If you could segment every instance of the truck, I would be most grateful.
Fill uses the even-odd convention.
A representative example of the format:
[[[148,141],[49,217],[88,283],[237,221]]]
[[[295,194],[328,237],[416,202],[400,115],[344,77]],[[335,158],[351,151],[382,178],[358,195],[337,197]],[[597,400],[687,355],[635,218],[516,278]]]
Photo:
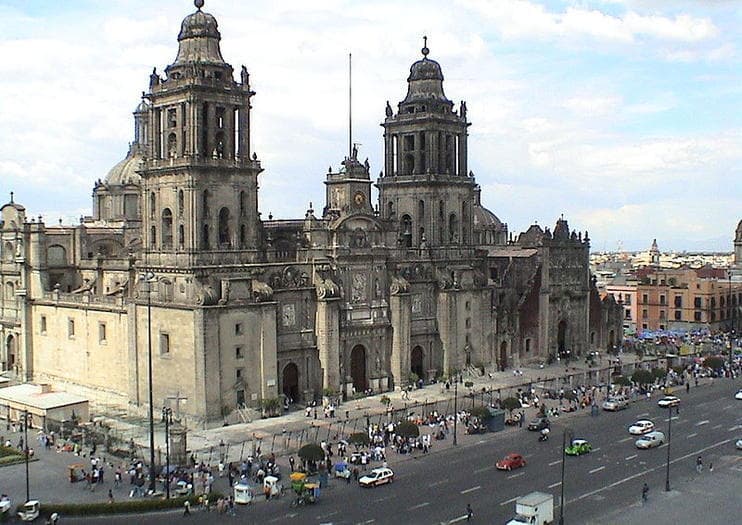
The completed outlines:
[[[549,525],[553,523],[553,495],[540,492],[533,492],[529,494],[516,499],[516,515],[505,525],[521,525],[525,524],[532,525]]]

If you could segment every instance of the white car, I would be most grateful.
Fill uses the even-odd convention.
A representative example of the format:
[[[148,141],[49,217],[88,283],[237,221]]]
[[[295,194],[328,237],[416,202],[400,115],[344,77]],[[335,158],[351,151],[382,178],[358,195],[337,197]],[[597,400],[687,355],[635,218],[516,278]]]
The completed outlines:
[[[639,438],[635,443],[636,447],[640,449],[647,449],[660,446],[665,443],[665,435],[661,432],[657,431],[653,431]]]
[[[736,400],[742,400],[742,389],[736,392],[735,397]]]
[[[742,450],[742,439],[740,439],[736,441],[736,448]]]
[[[383,467],[374,469],[359,479],[359,485],[366,487],[370,487],[393,482],[394,474],[391,469]]]
[[[621,410],[627,408],[629,404],[627,399],[622,397],[613,397],[606,400],[602,405],[603,410],[610,411],[616,411]]]
[[[643,435],[648,433],[654,431],[655,427],[654,422],[647,420],[640,420],[629,426],[628,430],[631,435]]]
[[[678,406],[680,403],[680,399],[675,396],[665,396],[658,401],[658,406],[663,408],[674,407]]]

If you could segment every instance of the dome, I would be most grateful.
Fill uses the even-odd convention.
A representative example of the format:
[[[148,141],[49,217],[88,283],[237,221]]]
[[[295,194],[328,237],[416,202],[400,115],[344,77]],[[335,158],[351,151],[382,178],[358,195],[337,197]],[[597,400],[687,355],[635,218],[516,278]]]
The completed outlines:
[[[139,185],[141,180],[140,175],[136,172],[140,169],[143,159],[142,155],[138,153],[134,153],[130,152],[123,160],[118,163],[109,171],[104,180],[105,184],[110,186],[132,184]]]
[[[739,221],[736,231],[736,241],[738,242],[742,242],[742,220]]]
[[[434,80],[443,81],[444,79],[440,64],[434,60],[425,57],[421,60],[419,60],[412,65],[410,69],[410,75],[407,80],[409,82],[423,80]]]
[[[178,37],[179,47],[174,66],[195,63],[201,63],[224,64],[219,45],[221,36],[218,30],[218,24],[214,16],[201,10],[204,1],[196,0],[197,11],[185,17],[181,25],[181,29]]]
[[[490,229],[499,230],[503,229],[503,224],[496,215],[489,210],[480,205],[478,205],[473,207],[473,224],[475,230],[479,230]]]

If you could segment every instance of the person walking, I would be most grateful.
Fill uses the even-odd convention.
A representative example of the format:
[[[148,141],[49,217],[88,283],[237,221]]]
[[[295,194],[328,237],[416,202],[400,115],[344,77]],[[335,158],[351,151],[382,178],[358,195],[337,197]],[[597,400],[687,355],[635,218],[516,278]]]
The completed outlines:
[[[473,510],[470,504],[467,504],[466,509],[466,518],[467,522],[470,522],[473,516],[474,515]]]
[[[702,472],[703,468],[703,464],[701,456],[698,456],[696,460],[696,469],[699,474]]]
[[[191,515],[190,508],[190,501],[188,500],[187,499],[184,503],[184,511],[183,516],[189,516]]]
[[[648,499],[648,495],[649,489],[648,484],[645,482],[642,489],[642,502],[645,503],[646,503]]]

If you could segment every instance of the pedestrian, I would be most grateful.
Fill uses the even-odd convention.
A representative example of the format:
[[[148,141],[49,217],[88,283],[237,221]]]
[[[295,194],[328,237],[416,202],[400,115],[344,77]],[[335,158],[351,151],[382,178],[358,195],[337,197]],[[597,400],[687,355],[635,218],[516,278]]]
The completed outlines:
[[[474,514],[472,508],[470,504],[467,504],[466,509],[466,516],[467,522],[471,521],[472,518]]]
[[[288,460],[289,462],[291,471],[294,472],[295,470],[295,459],[292,454]]]
[[[647,501],[648,497],[649,488],[647,483],[645,482],[642,489],[642,501],[643,503]]]
[[[690,383],[688,380],[686,383],[686,393],[688,393],[690,389]]]
[[[183,516],[190,516],[191,512],[190,511],[190,501],[188,500],[187,499],[184,503],[184,511]]]
[[[698,456],[696,460],[696,469],[698,473],[701,473],[703,468],[703,464],[701,456]]]
[[[709,472],[713,472],[713,464],[711,461],[709,464]]]
[[[108,492],[108,502],[109,504],[113,504],[114,502],[114,497],[111,489],[109,489]]]

